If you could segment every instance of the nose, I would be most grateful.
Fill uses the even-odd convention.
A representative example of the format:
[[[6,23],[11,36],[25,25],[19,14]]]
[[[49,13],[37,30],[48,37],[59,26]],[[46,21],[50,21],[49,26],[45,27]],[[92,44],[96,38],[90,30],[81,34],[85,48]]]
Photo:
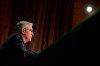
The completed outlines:
[[[34,36],[33,32],[32,35],[33,36]]]

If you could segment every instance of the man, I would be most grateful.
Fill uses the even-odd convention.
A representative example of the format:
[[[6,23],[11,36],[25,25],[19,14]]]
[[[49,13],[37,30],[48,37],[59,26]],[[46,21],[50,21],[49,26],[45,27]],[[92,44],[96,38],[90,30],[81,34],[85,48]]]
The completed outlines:
[[[16,24],[16,28],[15,31],[17,31],[10,36],[8,38],[4,43],[2,47],[2,51],[3,59],[4,60],[3,63],[5,63],[5,66],[7,65],[11,66],[15,66],[16,64],[16,66],[20,64],[25,65],[26,65],[32,61],[33,59],[34,61],[34,58],[39,54],[35,52],[31,52],[26,49],[24,45],[25,44],[30,41],[31,41],[32,37],[33,35],[34,37],[32,26],[34,25],[32,23],[25,21],[21,21]]]

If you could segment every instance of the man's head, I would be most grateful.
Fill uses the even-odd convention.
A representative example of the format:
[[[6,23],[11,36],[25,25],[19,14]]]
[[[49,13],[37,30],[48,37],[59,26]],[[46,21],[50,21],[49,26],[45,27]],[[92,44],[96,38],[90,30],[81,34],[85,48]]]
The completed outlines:
[[[34,36],[33,31],[33,27],[32,29],[33,24],[29,22],[25,21],[21,21],[17,23],[16,26],[16,32],[20,33],[22,36],[25,44],[26,43],[28,42],[31,41],[33,34]]]

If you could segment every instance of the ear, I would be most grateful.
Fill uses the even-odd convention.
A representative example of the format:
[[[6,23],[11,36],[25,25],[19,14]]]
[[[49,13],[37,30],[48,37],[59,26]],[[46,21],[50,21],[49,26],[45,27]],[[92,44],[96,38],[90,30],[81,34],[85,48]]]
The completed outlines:
[[[25,28],[22,28],[21,31],[22,34],[25,34]]]

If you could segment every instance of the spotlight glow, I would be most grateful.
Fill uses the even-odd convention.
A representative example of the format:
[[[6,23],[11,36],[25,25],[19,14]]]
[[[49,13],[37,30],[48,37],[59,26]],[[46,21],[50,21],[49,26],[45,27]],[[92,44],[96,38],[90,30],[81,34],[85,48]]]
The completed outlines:
[[[89,5],[86,9],[87,12],[91,12],[92,11],[92,7],[90,6]]]

